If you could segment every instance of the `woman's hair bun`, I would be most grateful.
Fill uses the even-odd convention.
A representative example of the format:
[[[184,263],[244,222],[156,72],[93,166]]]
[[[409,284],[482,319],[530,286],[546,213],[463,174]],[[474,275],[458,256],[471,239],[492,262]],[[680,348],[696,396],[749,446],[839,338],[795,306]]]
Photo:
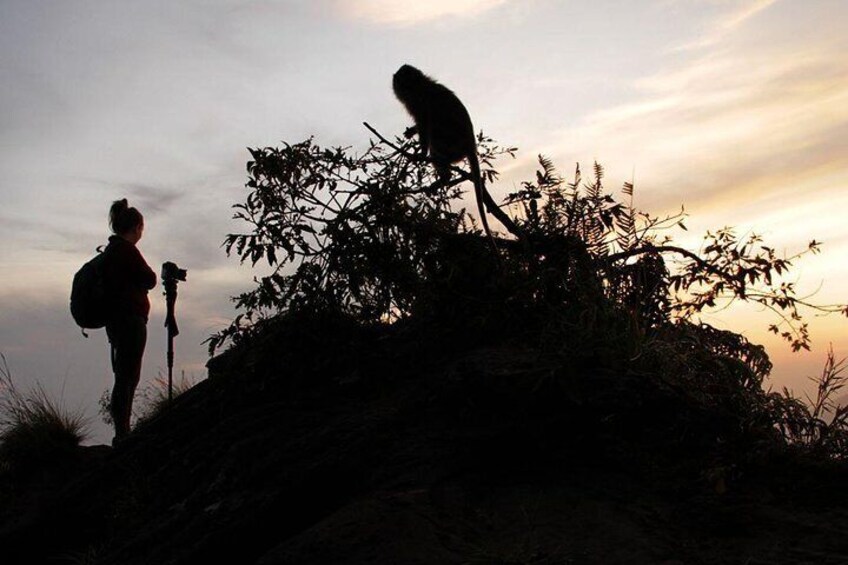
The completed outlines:
[[[130,208],[127,199],[123,198],[112,203],[109,216],[111,229],[114,233],[119,234],[125,233],[134,228],[144,220],[136,208]]]

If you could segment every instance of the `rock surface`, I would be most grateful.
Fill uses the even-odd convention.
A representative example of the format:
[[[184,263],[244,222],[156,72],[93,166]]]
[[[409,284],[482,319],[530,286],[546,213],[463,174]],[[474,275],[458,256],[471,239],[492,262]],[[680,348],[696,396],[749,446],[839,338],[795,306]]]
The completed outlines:
[[[3,563],[189,564],[214,562],[264,565],[348,563],[390,564],[441,563],[685,564],[848,563],[845,467],[811,462],[775,451],[739,464],[687,437],[687,428],[709,418],[651,379],[602,370],[591,362],[573,364],[520,345],[431,346],[396,337],[351,335],[305,351],[277,338],[250,350],[233,350],[210,363],[210,376],[116,448],[87,448],[77,464],[21,491],[1,512],[0,553]]]

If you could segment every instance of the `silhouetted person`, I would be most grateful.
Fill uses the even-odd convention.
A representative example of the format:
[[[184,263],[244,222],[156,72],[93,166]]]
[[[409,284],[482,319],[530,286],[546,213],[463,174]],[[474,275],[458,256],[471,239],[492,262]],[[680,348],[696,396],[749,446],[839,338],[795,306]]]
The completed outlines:
[[[148,291],[156,286],[156,275],[148,265],[136,245],[143,235],[144,223],[142,214],[135,207],[129,207],[126,198],[113,202],[110,211],[110,225],[114,235],[109,238],[104,265],[104,278],[108,307],[106,330],[111,347],[111,361],[115,380],[112,392],[110,409],[114,424],[115,434],[113,445],[122,440],[129,432],[133,398],[140,379],[142,360],[147,338],[147,323],[150,307]]]

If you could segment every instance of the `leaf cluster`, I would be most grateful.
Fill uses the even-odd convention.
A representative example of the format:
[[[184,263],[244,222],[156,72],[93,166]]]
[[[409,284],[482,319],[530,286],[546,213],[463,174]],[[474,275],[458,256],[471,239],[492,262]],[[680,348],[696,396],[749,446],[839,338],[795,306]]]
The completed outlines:
[[[579,163],[571,183],[560,177],[551,161],[539,155],[540,170],[536,172],[536,180],[523,183],[522,190],[510,195],[507,201],[521,206],[525,220],[523,227],[530,233],[547,239],[557,236],[571,236],[583,241],[596,263],[597,270],[605,279],[607,289],[618,301],[627,300],[628,290],[639,289],[639,300],[649,299],[654,321],[669,315],[690,321],[704,311],[726,308],[737,301],[760,305],[773,312],[779,321],[769,325],[769,330],[786,340],[794,351],[810,348],[809,326],[804,320],[802,310],[807,309],[823,313],[848,313],[845,305],[837,304],[824,305],[811,302],[811,296],[798,296],[795,282],[784,279],[795,262],[805,255],[820,253],[821,242],[811,240],[806,248],[792,255],[780,255],[756,233],[740,239],[732,227],[706,232],[701,249],[694,251],[674,245],[669,230],[674,228],[685,229],[686,210],[660,218],[638,210],[633,207],[634,183],[624,183],[621,193],[630,202],[621,202],[603,191],[603,168],[595,162],[593,178],[583,184]]]
[[[474,219],[453,205],[462,196],[461,183],[468,178],[459,168],[453,181],[443,186],[414,144],[399,137],[391,142],[372,129],[377,137],[361,155],[345,147],[321,148],[311,138],[296,144],[250,150],[246,201],[235,205],[235,218],[248,224],[249,231],[227,235],[224,245],[226,252],[267,272],[255,278],[255,288],[234,298],[239,314],[228,328],[209,339],[210,351],[250,334],[268,318],[301,309],[339,311],[365,323],[389,323],[410,317],[425,296],[436,302],[434,283],[462,279],[455,274],[475,272],[474,263],[485,264],[487,250],[456,253],[458,239],[479,235]],[[729,226],[707,234],[699,251],[674,245],[670,230],[685,229],[686,211],[656,217],[633,207],[634,184],[624,183],[621,201],[604,189],[604,167],[594,164],[592,177],[584,180],[579,163],[570,182],[562,178],[551,161],[542,155],[533,181],[527,181],[505,201],[525,236],[524,242],[500,239],[504,256],[498,269],[485,268],[471,284],[484,285],[496,277],[524,307],[556,305],[565,301],[602,299],[633,317],[643,330],[677,320],[697,321],[699,314],[741,301],[760,305],[774,312],[779,320],[769,328],[789,342],[794,350],[809,349],[810,335],[801,310],[848,313],[846,305],[819,305],[797,294],[795,283],[784,278],[796,261],[807,253],[818,253],[821,244],[814,240],[800,253],[782,256],[755,234],[740,239]],[[492,165],[497,157],[515,154],[516,148],[502,148],[481,134],[478,140],[484,178],[490,183],[498,177]]]
[[[798,398],[786,387],[779,393],[771,393],[774,411],[782,416],[777,420],[777,425],[783,435],[790,444],[811,452],[841,459],[848,459],[848,405],[837,403],[837,395],[848,382],[848,374],[845,374],[846,359],[837,360],[831,344],[828,351],[825,363],[820,376],[809,378],[817,385],[815,398],[807,396],[805,401]]]
[[[345,147],[321,148],[311,138],[297,144],[250,150],[246,201],[235,206],[235,217],[249,229],[227,236],[223,248],[257,270],[254,288],[234,298],[238,314],[231,325],[209,339],[210,353],[228,343],[244,343],[282,319],[302,319],[301,313],[348,320],[363,327],[427,322],[442,332],[451,327],[457,336],[493,334],[520,336],[574,364],[613,365],[619,370],[675,376],[661,385],[676,389],[704,410],[704,426],[724,426],[718,437],[747,429],[779,434],[786,443],[807,445],[827,443],[830,453],[843,452],[844,411],[823,428],[824,399],[808,407],[787,394],[773,395],[761,390],[771,365],[764,350],[732,332],[718,330],[701,322],[700,315],[740,302],[765,307],[778,317],[769,329],[783,337],[794,350],[809,349],[810,337],[804,311],[848,313],[846,305],[821,305],[800,294],[787,275],[802,256],[819,252],[820,243],[814,240],[798,253],[783,256],[756,234],[739,237],[732,227],[707,232],[699,249],[682,248],[673,241],[673,230],[686,230],[686,211],[656,217],[634,207],[634,183],[626,182],[617,195],[605,190],[603,167],[596,163],[586,178],[578,164],[570,181],[563,178],[549,158],[539,155],[535,178],[524,182],[504,202],[520,231],[519,238],[497,237],[497,257],[471,217],[459,204],[469,175],[457,167],[452,181],[442,185],[414,142],[387,139],[372,129],[376,137],[360,155]],[[487,183],[497,179],[494,161],[517,150],[500,147],[481,133],[477,142]],[[842,381],[829,379],[831,391]]]
[[[454,211],[450,203],[460,197],[459,180],[442,187],[424,159],[407,151],[400,137],[394,142],[372,142],[365,152],[356,156],[347,148],[321,149],[312,139],[279,148],[250,149],[252,159],[247,165],[249,194],[245,202],[236,205],[235,218],[249,224],[249,232],[228,235],[223,245],[228,255],[236,254],[242,262],[263,266],[268,272],[255,278],[256,288],[235,297],[236,308],[241,311],[229,328],[209,339],[211,352],[228,340],[238,341],[271,316],[303,309],[342,311],[366,323],[393,321],[409,316],[421,291],[426,272],[433,265],[440,236],[472,232],[473,228],[463,211]],[[489,139],[480,138],[483,164],[512,150],[495,147]],[[497,175],[489,168],[483,172],[491,180]]]

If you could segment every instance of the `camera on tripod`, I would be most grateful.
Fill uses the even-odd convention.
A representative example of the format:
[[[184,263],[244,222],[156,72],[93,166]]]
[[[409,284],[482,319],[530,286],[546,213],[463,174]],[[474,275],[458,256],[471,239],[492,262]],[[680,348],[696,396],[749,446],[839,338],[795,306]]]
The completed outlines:
[[[167,309],[165,323],[167,330],[168,345],[167,354],[168,378],[168,399],[170,402],[173,398],[173,379],[172,375],[174,359],[174,337],[179,334],[175,313],[175,306],[177,295],[177,286],[179,281],[186,282],[187,270],[179,268],[174,262],[165,262],[162,266],[161,275],[162,283],[165,290],[166,303]]]
[[[179,268],[174,262],[165,262],[162,266],[161,276],[163,283],[171,281],[179,281],[186,282],[187,270]]]

